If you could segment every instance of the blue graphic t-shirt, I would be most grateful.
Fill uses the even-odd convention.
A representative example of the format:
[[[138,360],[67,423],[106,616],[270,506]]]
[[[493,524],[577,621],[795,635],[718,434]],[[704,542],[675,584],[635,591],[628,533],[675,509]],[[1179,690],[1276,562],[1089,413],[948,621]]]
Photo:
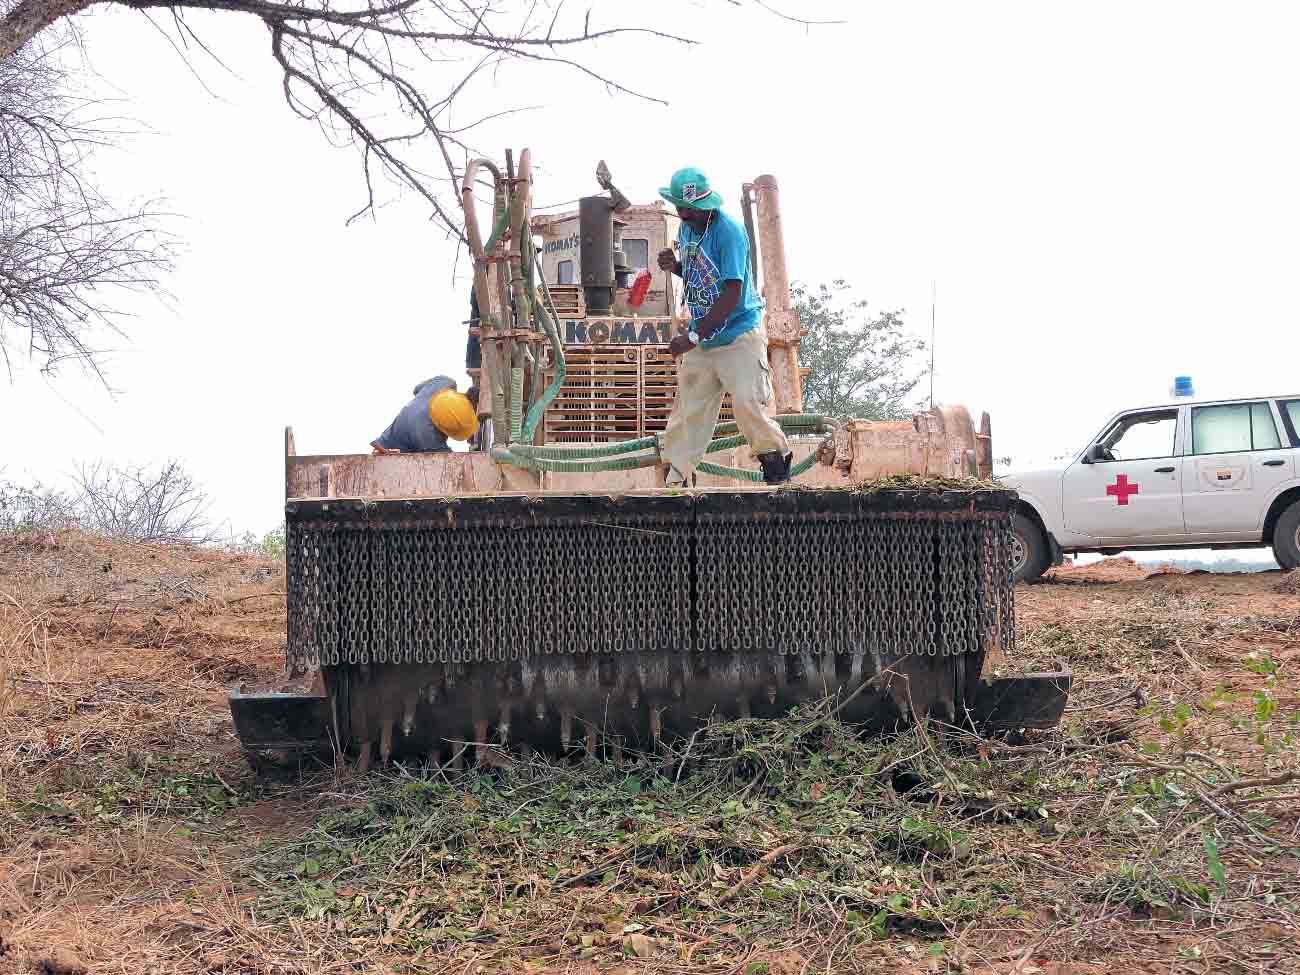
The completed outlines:
[[[706,314],[721,295],[724,282],[735,279],[741,282],[741,296],[736,308],[721,327],[708,339],[701,342],[701,347],[710,348],[728,345],[741,335],[757,327],[760,323],[763,301],[755,292],[750,266],[748,237],[742,225],[719,209],[714,211],[709,226],[703,235],[696,234],[687,223],[681,222],[678,238],[686,300],[691,320],[697,322]]]

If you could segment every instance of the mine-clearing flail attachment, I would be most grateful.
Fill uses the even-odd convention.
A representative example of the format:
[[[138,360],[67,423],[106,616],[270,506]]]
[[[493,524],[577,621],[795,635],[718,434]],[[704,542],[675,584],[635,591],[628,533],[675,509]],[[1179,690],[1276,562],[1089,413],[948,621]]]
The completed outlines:
[[[286,430],[288,672],[321,678],[314,694],[237,692],[230,699],[236,727],[248,754],[318,751],[357,753],[361,766],[408,757],[452,765],[495,760],[502,748],[536,748],[564,755],[651,748],[713,719],[776,716],[829,696],[842,719],[883,732],[920,719],[991,728],[1050,727],[1059,721],[1069,689],[1068,672],[990,679],[987,671],[1015,671],[1010,519],[1018,501],[1013,492],[989,488],[993,454],[990,420],[948,403],[895,420],[838,419],[806,410],[799,350],[805,331],[790,287],[777,180],[764,174],[741,186],[749,276],[763,303],[765,358],[752,364],[770,412],[788,442],[790,484],[777,490],[754,486],[776,471],[761,472],[728,395],[687,492],[665,489],[665,442],[676,402],[679,355],[705,355],[669,344],[700,316],[708,271],[696,260],[681,278],[686,244],[675,212],[658,202],[637,206],[615,188],[608,166],[597,167],[602,194],[580,198],[575,210],[532,215],[535,170],[529,150],[467,162],[460,188],[475,286],[466,368],[478,388],[479,436],[470,451],[299,456]],[[636,292],[631,275],[676,245],[677,259]],[[492,187],[490,223],[476,214],[486,185]]]
[[[444,499],[299,501],[288,504],[288,655],[293,669],[321,668],[324,696],[232,696],[232,710],[246,750],[283,750],[296,732],[305,751],[344,745],[363,765],[409,757],[441,763],[483,760],[487,746],[526,747],[556,754],[596,752],[603,744],[645,751],[718,718],[775,717],[827,696],[841,700],[838,717],[873,731],[889,731],[923,716],[956,725],[1050,727],[1059,720],[1069,688],[1068,672],[984,680],[985,655],[1014,651],[1013,589],[1009,571],[1011,492],[992,490],[724,490],[619,495],[494,495]]]

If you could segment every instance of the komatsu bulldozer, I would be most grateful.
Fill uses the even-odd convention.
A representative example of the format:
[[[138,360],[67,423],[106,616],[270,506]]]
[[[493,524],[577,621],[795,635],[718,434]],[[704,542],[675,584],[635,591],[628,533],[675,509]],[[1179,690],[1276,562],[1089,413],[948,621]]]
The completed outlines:
[[[517,159],[471,161],[463,177],[462,200],[478,310],[480,439],[475,450],[437,453],[298,455],[286,429],[287,678],[278,690],[231,689],[230,704],[237,733],[251,760],[317,751],[356,755],[361,766],[407,758],[460,767],[514,746],[593,755],[652,749],[711,720],[782,715],[800,704],[835,696],[840,718],[882,732],[919,719],[981,727],[1048,728],[1060,720],[1070,685],[1068,671],[986,676],[986,661],[997,658],[1016,672],[1011,518],[1017,496],[991,485],[991,423],[959,406],[938,406],[905,420],[881,422],[811,415],[803,407],[799,316],[791,301],[777,180],[765,174],[740,187],[755,282],[761,284],[775,418],[789,435],[794,457],[789,485],[766,486],[725,405],[706,458],[689,488],[665,488],[658,443],[673,403],[676,370],[667,342],[684,323],[672,277],[651,262],[675,237],[677,215],[660,204],[635,206],[615,187],[603,161],[596,174],[604,193],[581,199],[577,212],[534,217],[532,155],[525,149]],[[476,193],[491,188],[492,225],[482,234]],[[657,276],[636,297],[628,286],[643,269]]]

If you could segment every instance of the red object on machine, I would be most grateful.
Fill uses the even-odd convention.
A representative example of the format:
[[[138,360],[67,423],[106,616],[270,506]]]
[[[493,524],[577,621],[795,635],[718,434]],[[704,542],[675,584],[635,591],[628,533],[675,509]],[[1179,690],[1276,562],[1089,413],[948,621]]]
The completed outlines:
[[[643,302],[649,289],[651,281],[651,275],[648,269],[643,268],[638,273],[629,291],[627,300],[629,305],[635,308],[640,306]]]

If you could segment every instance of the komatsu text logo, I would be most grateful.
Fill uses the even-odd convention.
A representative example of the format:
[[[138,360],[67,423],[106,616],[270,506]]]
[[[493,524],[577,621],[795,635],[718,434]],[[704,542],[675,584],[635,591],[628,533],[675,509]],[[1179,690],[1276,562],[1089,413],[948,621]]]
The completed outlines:
[[[579,235],[575,234],[566,237],[543,242],[543,254],[550,254],[562,251],[578,249],[579,241]]]
[[[565,345],[605,344],[636,345],[642,344],[657,345],[670,343],[672,335],[672,324],[670,319],[619,319],[565,320]]]

